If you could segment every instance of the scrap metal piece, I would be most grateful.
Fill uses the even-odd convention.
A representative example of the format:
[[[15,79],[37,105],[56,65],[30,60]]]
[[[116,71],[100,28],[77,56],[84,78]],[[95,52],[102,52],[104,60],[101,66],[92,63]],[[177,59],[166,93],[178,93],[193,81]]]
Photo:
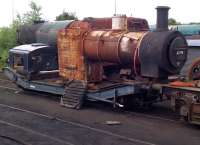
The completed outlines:
[[[108,125],[121,125],[121,122],[117,121],[106,121],[105,124]]]

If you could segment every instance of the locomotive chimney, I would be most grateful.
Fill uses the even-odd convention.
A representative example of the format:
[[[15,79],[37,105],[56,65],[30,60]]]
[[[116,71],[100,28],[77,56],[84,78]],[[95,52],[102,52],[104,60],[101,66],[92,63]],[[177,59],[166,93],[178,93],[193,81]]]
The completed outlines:
[[[159,6],[155,9],[157,9],[157,20],[156,27],[156,31],[167,31],[168,29],[168,12],[170,8],[171,7],[165,6]]]

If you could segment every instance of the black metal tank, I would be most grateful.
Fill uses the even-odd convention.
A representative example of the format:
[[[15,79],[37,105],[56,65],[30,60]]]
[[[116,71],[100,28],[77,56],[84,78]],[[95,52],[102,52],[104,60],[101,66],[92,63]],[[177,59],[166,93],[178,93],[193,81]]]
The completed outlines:
[[[188,46],[186,40],[182,34],[180,32],[176,31],[169,31],[168,26],[168,12],[170,8],[166,6],[159,6],[156,8],[157,12],[157,20],[156,29],[154,32],[150,32],[145,35],[142,40],[140,45],[139,54],[141,69],[141,75],[146,77],[157,78],[166,78],[170,75],[174,75],[178,74],[181,70],[187,59],[187,50]]]
[[[26,44],[36,43],[36,33],[39,28],[44,24],[44,21],[40,21],[42,22],[35,22],[34,24],[30,25],[31,24],[27,24],[20,26],[17,30],[17,45],[21,45]]]
[[[58,65],[57,44],[57,32],[61,29],[65,28],[74,20],[66,20],[66,21],[44,22],[39,23],[35,23],[32,25],[24,25],[19,28],[17,32],[17,42],[19,46],[16,47],[10,50],[9,58],[10,62],[10,66],[14,66],[14,62],[20,60],[20,64],[22,64],[17,68],[20,68],[20,73],[26,76],[33,77],[31,76],[36,75],[41,71],[49,71],[56,70],[58,69]],[[14,59],[16,55],[20,59],[16,60]]]
[[[29,25],[27,24],[20,27],[19,28],[17,31],[17,44],[19,45],[35,43],[41,43],[49,45],[53,47],[56,47],[57,43],[56,41],[57,33],[60,29],[66,28],[73,20],[65,20],[67,21],[62,21],[46,22],[42,21],[40,22],[36,22],[32,25]]]
[[[66,21],[61,21],[47,22],[45,23],[37,30],[36,35],[36,41],[37,43],[41,43],[49,45],[53,47],[57,47],[57,32],[61,29],[65,28],[69,26],[73,20],[64,20]]]

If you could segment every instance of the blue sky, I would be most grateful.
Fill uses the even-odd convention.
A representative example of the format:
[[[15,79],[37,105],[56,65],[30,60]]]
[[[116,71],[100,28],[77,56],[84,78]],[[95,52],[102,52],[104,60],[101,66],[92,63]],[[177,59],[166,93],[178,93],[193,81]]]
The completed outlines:
[[[200,7],[198,0],[192,0],[188,1],[180,0],[117,0],[117,14],[126,14],[127,16],[131,16],[144,18],[148,20],[149,24],[155,24],[156,18],[156,14],[155,7],[159,5],[166,5],[171,7],[170,13],[170,17],[172,17],[183,23],[194,22],[200,22],[200,15],[199,11]],[[42,6],[43,19],[53,21],[57,15],[61,13],[64,9],[69,12],[75,12],[77,16],[81,19],[85,17],[108,17],[113,15],[114,11],[114,0],[33,0],[38,4]],[[29,6],[30,0],[3,0],[0,5],[0,26],[8,26],[12,22],[12,18],[13,14],[12,10],[14,10],[14,17],[17,13],[21,14],[29,10]]]

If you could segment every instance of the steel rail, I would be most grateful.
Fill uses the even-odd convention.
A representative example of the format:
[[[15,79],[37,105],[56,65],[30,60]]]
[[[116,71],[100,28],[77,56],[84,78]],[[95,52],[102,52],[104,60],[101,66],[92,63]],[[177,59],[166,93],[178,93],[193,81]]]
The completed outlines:
[[[0,81],[5,82],[13,83],[12,82],[11,80],[4,79],[0,79]]]
[[[148,115],[144,113],[140,113],[127,111],[123,111],[126,113],[131,114],[135,116],[148,118],[151,119],[161,120],[170,122],[175,123],[180,123],[180,121],[178,120],[173,119],[169,119],[167,118],[154,115]]]
[[[0,84],[0,88],[10,90],[17,91],[21,90],[19,89],[10,87],[2,86]]]
[[[160,120],[167,121],[174,123],[180,123],[180,121],[178,120],[173,119],[169,119],[167,118],[154,115],[149,115],[142,113],[133,112],[129,111],[123,111],[123,112],[134,115],[134,116],[143,117],[147,118],[152,119]],[[19,89],[9,87],[1,86],[0,84],[0,88],[5,89],[16,91],[19,91]],[[33,92],[36,93],[38,92]]]
[[[0,104],[0,106],[5,107],[16,110],[27,113],[37,116],[42,117],[49,119],[56,119],[58,121],[68,124],[82,128],[84,128],[95,132],[104,134],[115,137],[129,141],[134,143],[146,145],[156,145],[156,144],[146,141],[139,139],[129,137],[118,134],[105,130],[93,127],[80,123],[69,121],[59,118],[52,116],[51,116],[44,114],[39,113],[28,110],[15,107],[3,104]],[[0,122],[1,124],[1,120]]]
[[[25,143],[25,142],[15,138],[8,136],[4,135],[0,135],[0,138],[6,139],[16,143],[18,144],[25,145],[31,145],[33,144]]]
[[[75,145],[71,143],[64,140],[59,139],[45,134],[43,133],[38,132],[28,128],[26,128],[22,126],[7,122],[8,121],[0,120],[0,124],[7,125],[7,126],[11,126],[11,127],[19,129],[29,133],[41,136],[45,138],[47,138],[56,142],[61,143],[67,145]]]

